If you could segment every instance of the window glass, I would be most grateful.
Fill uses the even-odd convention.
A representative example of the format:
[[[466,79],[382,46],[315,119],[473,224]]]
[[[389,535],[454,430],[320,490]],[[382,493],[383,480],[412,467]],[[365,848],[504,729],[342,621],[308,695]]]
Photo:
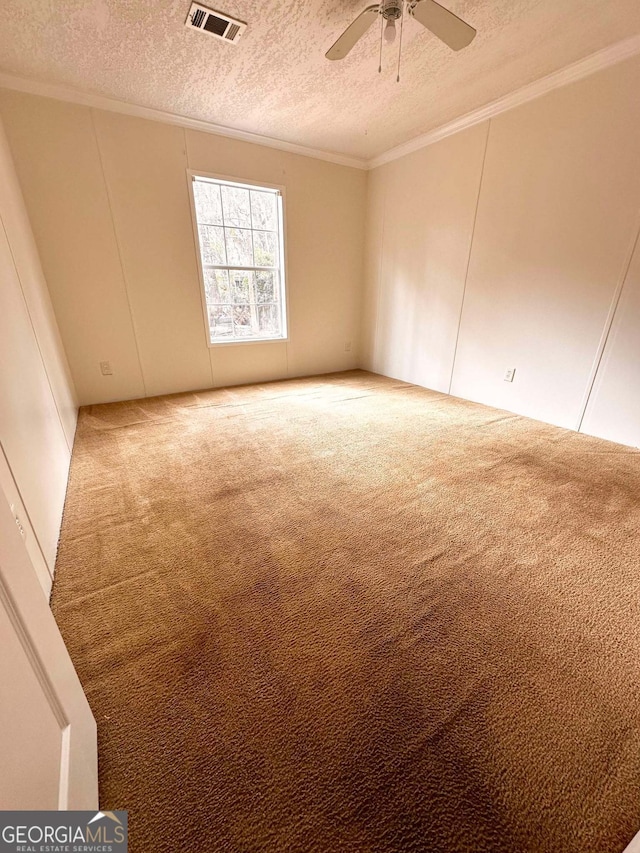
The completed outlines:
[[[283,212],[281,194],[272,188],[248,186],[202,176],[193,178],[192,187],[200,254],[205,314],[208,325],[210,344],[238,341],[278,339],[287,336],[284,293],[284,271],[282,267]]]

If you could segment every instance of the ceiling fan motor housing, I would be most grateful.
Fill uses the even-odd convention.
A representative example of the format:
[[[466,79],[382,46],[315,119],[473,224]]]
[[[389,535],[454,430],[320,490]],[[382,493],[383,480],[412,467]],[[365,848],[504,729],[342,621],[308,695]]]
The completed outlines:
[[[380,12],[385,20],[398,20],[402,15],[402,7],[403,5],[402,0],[382,0],[380,7]]]

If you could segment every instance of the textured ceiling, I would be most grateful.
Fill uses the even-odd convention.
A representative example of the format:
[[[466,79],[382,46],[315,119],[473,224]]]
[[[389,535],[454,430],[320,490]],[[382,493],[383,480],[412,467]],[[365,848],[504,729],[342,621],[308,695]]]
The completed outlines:
[[[328,62],[323,55],[342,30],[372,0],[214,0],[207,4],[250,24],[238,45],[229,45],[183,27],[191,0],[2,0],[0,7],[0,71],[78,89],[316,148],[363,158],[373,157],[615,42],[640,32],[640,0],[442,0],[443,4],[477,28],[479,34],[469,48],[455,54],[411,19],[405,25],[401,82],[395,83],[396,44],[383,52],[383,74],[378,74],[378,34],[372,29],[344,61]]]

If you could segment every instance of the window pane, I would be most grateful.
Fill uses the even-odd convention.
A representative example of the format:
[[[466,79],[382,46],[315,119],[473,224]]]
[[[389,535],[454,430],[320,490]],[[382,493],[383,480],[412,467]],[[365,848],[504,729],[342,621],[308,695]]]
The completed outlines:
[[[221,188],[224,219],[224,224],[228,226],[234,226],[244,228],[251,228],[250,197],[249,190],[237,187],[223,185]]]
[[[203,264],[208,264],[225,265],[227,262],[225,252],[225,245],[223,228],[214,226],[204,225],[199,225],[199,231],[201,250]]]
[[[207,304],[216,303],[229,303],[231,300],[229,278],[229,274],[227,270],[218,270],[204,269],[205,293]]]
[[[228,265],[253,266],[252,239],[250,230],[244,230],[236,228],[224,228],[225,234],[228,262]]]
[[[253,333],[251,321],[251,306],[247,304],[243,305],[234,305],[233,310],[234,332],[237,337],[250,337]]]
[[[251,282],[252,273],[248,271],[239,271],[235,270],[230,272],[231,290],[231,301],[235,303],[249,303],[251,300]]]
[[[194,181],[193,185],[194,197],[196,209],[196,217],[199,224],[223,225],[222,209],[219,185],[200,181]]]
[[[277,300],[275,284],[275,274],[271,272],[261,272],[254,272],[254,280],[256,295],[256,301],[259,303],[273,302]]]
[[[284,285],[284,271],[280,270],[281,210],[279,194],[269,189],[201,178],[191,182],[200,248],[205,314],[212,344],[281,337],[285,326]]]
[[[261,231],[253,231],[254,251],[254,266],[277,266],[278,262],[278,255],[277,234],[273,232]]]
[[[280,315],[279,306],[274,304],[257,306],[259,330],[261,335],[280,335]]]
[[[270,231],[277,231],[277,197],[275,193],[270,193],[251,190],[251,199],[252,228]]]
[[[232,337],[233,333],[233,308],[229,305],[222,305],[220,306],[208,306],[208,310],[211,339],[228,338]]]

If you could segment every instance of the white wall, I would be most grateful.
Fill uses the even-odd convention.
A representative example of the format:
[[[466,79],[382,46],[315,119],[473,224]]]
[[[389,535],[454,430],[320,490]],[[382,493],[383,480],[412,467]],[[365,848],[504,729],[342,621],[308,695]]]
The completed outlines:
[[[46,595],[51,586],[77,413],[75,394],[33,237],[5,135],[0,124],[0,499],[14,506],[25,532],[23,542]]]
[[[366,177],[363,171],[248,143],[156,122],[1,90],[0,105],[81,404],[348,369],[358,365]],[[288,260],[289,341],[207,348],[186,177],[187,169],[286,186],[286,229]],[[103,378],[98,367],[101,360],[112,361],[113,376]]]
[[[625,279],[631,248],[638,234],[640,202],[640,98],[640,58],[636,57],[374,170],[369,179],[367,252],[363,341],[365,365],[379,372],[570,428],[579,427],[592,384],[594,388],[582,429],[640,446],[640,407],[636,390],[640,382],[640,352],[637,321],[640,317],[640,261],[636,255]],[[601,363],[602,348],[623,281],[622,297]],[[507,383],[503,378],[506,368],[516,368],[515,382]]]

